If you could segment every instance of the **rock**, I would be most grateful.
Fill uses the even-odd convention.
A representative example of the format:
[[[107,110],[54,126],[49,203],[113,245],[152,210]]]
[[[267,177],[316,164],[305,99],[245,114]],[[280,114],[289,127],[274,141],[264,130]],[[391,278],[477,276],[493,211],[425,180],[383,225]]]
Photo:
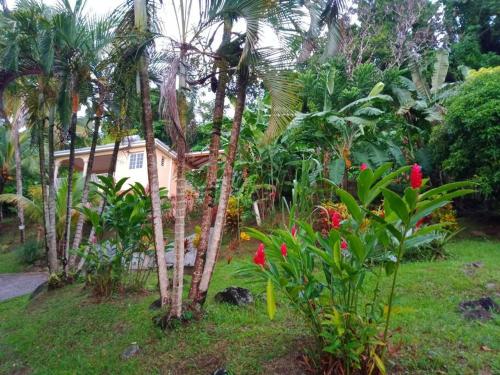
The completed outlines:
[[[157,310],[161,309],[161,299],[158,299],[154,301],[150,304],[149,309],[150,310]]]
[[[217,302],[226,303],[239,306],[245,305],[253,302],[253,297],[250,291],[247,289],[239,287],[235,287],[231,286],[216,294],[215,299]]]
[[[465,267],[470,268],[482,268],[483,266],[483,262],[479,261],[475,262],[473,262],[465,264]]]
[[[132,357],[136,355],[140,352],[140,347],[136,344],[138,343],[132,343],[132,345],[131,345],[124,350],[121,356],[122,356],[122,359],[127,360]]]
[[[496,288],[496,284],[494,283],[487,283],[485,286],[486,289],[491,290],[495,290]]]
[[[48,286],[48,281],[45,281],[36,288],[31,294],[29,298],[31,300],[33,299],[43,292],[47,290]]]
[[[220,369],[216,369],[213,373],[212,371],[211,375],[229,375],[229,373],[226,369],[222,368],[218,368]]]
[[[483,321],[491,319],[492,315],[491,312],[498,312],[499,308],[497,304],[489,297],[484,297],[477,300],[466,301],[459,303],[459,309],[462,313],[464,318],[470,320],[483,320]]]

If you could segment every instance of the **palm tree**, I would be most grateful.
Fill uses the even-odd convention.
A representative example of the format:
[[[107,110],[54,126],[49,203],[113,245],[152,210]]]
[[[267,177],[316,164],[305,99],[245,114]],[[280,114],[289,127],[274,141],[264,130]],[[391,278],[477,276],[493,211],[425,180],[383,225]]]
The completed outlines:
[[[235,108],[229,145],[222,179],[221,190],[213,232],[208,243],[204,267],[197,294],[193,299],[196,304],[203,304],[208,290],[221,242],[228,202],[232,187],[233,172],[246,97],[246,92],[253,76],[258,76],[264,83],[268,89],[271,97],[271,111],[270,126],[280,128],[290,120],[298,103],[297,92],[298,86],[286,70],[290,66],[286,65],[287,57],[281,50],[258,49],[257,44],[260,31],[267,20],[286,19],[290,10],[286,1],[282,4],[256,1],[248,2],[228,1],[226,5],[227,9],[231,10],[233,18],[244,18],[248,26],[243,40],[244,44],[236,69],[237,76]]]
[[[0,126],[0,194],[2,194],[7,183],[11,179],[12,169],[14,162],[14,154],[15,146],[12,141],[11,130],[5,126]],[[3,219],[3,207],[0,203],[0,223]]]
[[[148,175],[149,187],[151,196],[152,208],[152,220],[154,235],[154,242],[156,253],[161,304],[161,306],[165,306],[168,302],[169,298],[168,289],[168,277],[165,258],[165,247],[164,243],[160,196],[156,154],[155,149],[155,142],[153,129],[148,67],[149,61],[147,49],[143,47],[138,50],[138,61],[137,70],[141,96],[142,106],[142,120],[145,137]],[[133,11],[135,31],[141,43],[150,38],[148,27],[148,12],[146,0],[134,0],[134,7]]]
[[[92,135],[92,139],[87,167],[87,173],[85,177],[82,198],[83,206],[87,202],[89,190],[89,186],[94,160],[95,152],[99,136],[99,131],[104,110],[104,105],[107,97],[109,82],[104,77],[110,73],[110,64],[111,62],[109,58],[103,59],[101,55],[101,51],[108,46],[112,39],[112,35],[111,31],[114,25],[112,22],[104,21],[109,17],[105,17],[101,20],[97,20],[89,24],[89,37],[88,42],[94,52],[90,56],[90,61],[89,66],[93,76],[92,82],[95,87],[96,95],[92,96],[95,110],[94,123],[94,127]],[[84,220],[84,216],[80,215],[75,231],[72,248],[77,249],[79,248],[82,238]],[[71,255],[69,259],[69,266],[72,268],[75,264],[75,255]]]

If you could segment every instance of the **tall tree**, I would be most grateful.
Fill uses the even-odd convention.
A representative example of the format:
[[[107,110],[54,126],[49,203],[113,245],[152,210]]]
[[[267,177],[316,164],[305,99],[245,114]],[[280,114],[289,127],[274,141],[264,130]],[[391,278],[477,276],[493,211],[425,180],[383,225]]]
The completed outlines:
[[[137,69],[142,103],[142,120],[145,138],[149,186],[151,196],[152,208],[152,220],[154,236],[154,244],[156,253],[161,304],[163,306],[167,304],[169,299],[168,288],[168,276],[166,266],[162,219],[157,164],[155,141],[153,128],[148,69],[149,61],[147,49],[142,48],[139,53],[139,57]],[[146,40],[150,37],[148,27],[147,0],[134,0],[134,23],[139,39]]]

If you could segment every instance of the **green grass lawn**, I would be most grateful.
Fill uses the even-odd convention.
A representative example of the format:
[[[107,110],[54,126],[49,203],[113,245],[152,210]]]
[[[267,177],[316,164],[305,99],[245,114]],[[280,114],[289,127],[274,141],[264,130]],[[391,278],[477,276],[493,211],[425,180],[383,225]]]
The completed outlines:
[[[275,321],[269,321],[264,302],[258,288],[234,277],[233,272],[242,261],[250,261],[250,255],[240,254],[229,266],[223,259],[218,265],[207,304],[207,315],[204,320],[164,333],[153,326],[151,319],[155,313],[148,310],[149,304],[157,297],[153,294],[140,296],[117,297],[107,303],[96,303],[79,284],[43,295],[31,303],[26,296],[0,303],[0,373],[9,374],[16,370],[41,374],[207,374],[219,367],[225,367],[236,374],[291,374],[297,359],[310,341],[305,324],[286,304],[280,304]],[[456,309],[460,301],[487,295],[498,295],[500,291],[500,242],[462,240],[448,245],[450,258],[444,261],[408,263],[402,265],[398,286],[393,328],[395,350],[390,359],[391,373],[426,374],[500,374],[500,319],[498,315],[486,323],[464,321]],[[213,301],[213,294],[229,285],[247,286],[257,294],[255,305],[239,308],[218,304]],[[121,359],[121,353],[134,341],[142,348],[140,354],[126,361]],[[472,277],[464,273],[464,263],[480,261],[484,264]],[[495,290],[485,288],[490,283],[495,283]]]

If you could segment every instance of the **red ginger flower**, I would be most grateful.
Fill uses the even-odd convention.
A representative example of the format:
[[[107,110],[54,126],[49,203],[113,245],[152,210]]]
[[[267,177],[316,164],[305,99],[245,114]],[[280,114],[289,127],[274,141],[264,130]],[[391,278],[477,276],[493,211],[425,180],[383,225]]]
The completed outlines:
[[[282,243],[281,246],[281,252],[282,256],[286,257],[287,255],[287,247],[285,243]]]
[[[342,250],[346,250],[348,247],[348,245],[346,241],[344,240],[342,240],[341,244],[341,248]]]
[[[368,167],[366,163],[362,163],[360,167],[360,170],[363,171],[367,169]]]
[[[412,166],[410,174],[410,180],[411,186],[413,189],[417,189],[421,187],[422,183],[422,173],[421,166],[416,163]]]
[[[264,266],[265,262],[264,244],[262,243],[260,243],[253,259],[254,263],[261,266]]]
[[[293,237],[296,237],[297,232],[297,228],[294,224],[291,230],[291,233]]]
[[[342,218],[339,212],[335,211],[333,211],[332,215],[331,213],[332,228],[336,229],[340,228],[340,223]]]

